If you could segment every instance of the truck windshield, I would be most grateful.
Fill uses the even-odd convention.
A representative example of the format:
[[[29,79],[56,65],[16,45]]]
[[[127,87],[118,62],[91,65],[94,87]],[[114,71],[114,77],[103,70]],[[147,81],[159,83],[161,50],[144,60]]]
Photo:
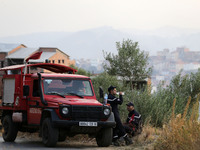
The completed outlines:
[[[80,97],[87,96],[93,96],[93,93],[90,82],[87,80],[68,79],[45,79],[43,80],[44,90],[44,94],[49,95],[56,95],[51,93],[57,93],[61,95],[71,95]]]

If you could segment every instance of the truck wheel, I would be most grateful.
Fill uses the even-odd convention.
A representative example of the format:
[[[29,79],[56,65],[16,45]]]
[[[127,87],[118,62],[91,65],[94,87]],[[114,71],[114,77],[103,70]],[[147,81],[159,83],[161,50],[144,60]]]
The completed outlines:
[[[66,134],[64,133],[59,133],[58,141],[61,142],[65,141],[66,139]]]
[[[2,132],[3,130],[3,138],[5,142],[12,142],[16,139],[18,131],[17,125],[12,121],[12,116],[10,115],[6,115],[3,119],[2,125],[3,129]]]
[[[111,146],[113,133],[112,128],[105,128],[101,130],[100,130],[97,136],[96,137],[97,145],[100,147],[108,147],[110,144]]]
[[[46,120],[45,118],[42,124],[42,140],[45,146],[50,147],[51,147],[55,146],[58,140],[58,129],[53,127],[52,127],[51,123],[50,118],[46,118]]]

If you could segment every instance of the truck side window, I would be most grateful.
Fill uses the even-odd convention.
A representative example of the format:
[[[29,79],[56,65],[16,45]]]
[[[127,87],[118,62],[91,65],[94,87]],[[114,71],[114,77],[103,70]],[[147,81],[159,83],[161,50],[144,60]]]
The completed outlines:
[[[35,97],[40,97],[39,86],[38,80],[34,80],[33,83],[33,89],[32,96]]]

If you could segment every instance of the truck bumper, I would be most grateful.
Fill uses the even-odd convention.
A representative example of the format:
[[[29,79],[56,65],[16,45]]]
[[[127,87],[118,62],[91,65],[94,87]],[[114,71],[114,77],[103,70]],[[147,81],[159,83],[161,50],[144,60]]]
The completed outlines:
[[[65,128],[75,126],[79,126],[79,121],[62,120],[61,120],[52,120],[52,123],[54,127],[59,128]],[[96,127],[107,128],[111,128],[115,127],[116,123],[115,122],[107,121],[103,122],[105,121],[85,121],[86,122],[97,122],[97,126],[91,126],[92,127]],[[84,121],[80,121],[83,122],[84,122]],[[89,127],[90,127],[90,126],[86,126]]]
[[[62,120],[55,114],[57,113],[53,113],[51,114],[52,116],[52,125],[57,128],[66,128],[74,126],[79,126],[79,122],[96,122],[97,124],[97,126],[85,126],[87,127],[91,127],[95,128],[93,127],[108,128],[112,128],[116,126],[116,122],[115,122],[113,114],[111,114],[107,121],[80,121],[66,120]],[[81,127],[83,127],[82,125]]]

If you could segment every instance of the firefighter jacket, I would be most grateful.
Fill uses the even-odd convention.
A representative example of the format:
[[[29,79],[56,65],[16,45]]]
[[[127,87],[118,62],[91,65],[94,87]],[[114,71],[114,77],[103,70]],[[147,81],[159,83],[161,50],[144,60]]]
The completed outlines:
[[[137,129],[140,121],[141,121],[141,116],[137,111],[133,110],[134,111],[129,112],[126,122],[128,124],[132,127]]]
[[[118,98],[111,94],[110,95],[109,93],[107,102],[111,105],[112,109],[112,111],[114,114],[115,115],[119,115],[118,104],[121,105],[123,103],[123,99],[122,95],[118,96],[120,97]]]

